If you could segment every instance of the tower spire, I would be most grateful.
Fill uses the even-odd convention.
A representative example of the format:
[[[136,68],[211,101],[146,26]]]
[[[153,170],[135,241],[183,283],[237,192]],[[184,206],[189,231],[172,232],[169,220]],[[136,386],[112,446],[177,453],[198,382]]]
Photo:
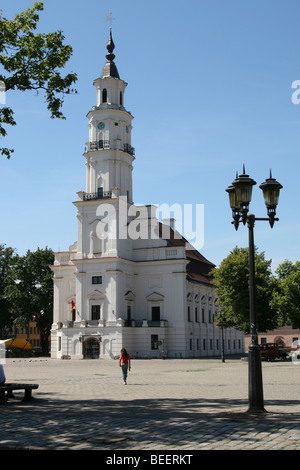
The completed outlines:
[[[101,76],[101,78],[111,77],[120,79],[118,71],[116,66],[114,62],[115,56],[113,52],[115,48],[115,45],[112,36],[112,28],[111,23],[114,18],[112,18],[111,13],[110,11],[109,16],[105,17],[105,21],[109,21],[110,23],[110,28],[109,39],[106,46],[108,52],[106,56],[107,61],[103,68]]]
[[[108,52],[108,55],[107,53],[106,57],[108,61],[113,61],[115,57],[114,53],[113,55],[113,50],[115,49],[115,45],[112,38],[112,32],[110,28],[110,32],[109,39],[107,43],[106,48]]]

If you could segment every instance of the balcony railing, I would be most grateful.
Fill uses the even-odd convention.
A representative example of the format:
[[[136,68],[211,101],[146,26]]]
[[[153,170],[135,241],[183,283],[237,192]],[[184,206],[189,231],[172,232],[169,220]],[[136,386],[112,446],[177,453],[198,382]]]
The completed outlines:
[[[116,148],[114,148],[110,145],[110,141],[108,140],[98,140],[100,141],[96,141],[88,142],[86,146],[86,151],[103,150],[107,150],[109,149],[116,150]],[[135,155],[135,149],[129,144],[124,144],[122,150],[127,153],[128,153],[133,156]]]
[[[55,256],[54,265],[63,265],[72,264],[71,259],[74,258],[75,254],[74,252],[57,252],[59,253],[55,253]]]
[[[168,324],[167,320],[160,320],[156,321],[148,320],[137,320],[131,319],[133,320],[123,320],[123,326],[130,327],[166,327]]]
[[[104,199],[108,199],[112,197],[112,191],[102,191],[104,192],[89,193],[85,193],[83,196],[83,200],[91,200]]]
[[[135,149],[129,144],[124,144],[124,152],[126,152],[133,156],[135,155]]]
[[[101,150],[110,149],[110,144],[109,140],[101,140],[97,141],[93,141],[88,143],[88,150]]]

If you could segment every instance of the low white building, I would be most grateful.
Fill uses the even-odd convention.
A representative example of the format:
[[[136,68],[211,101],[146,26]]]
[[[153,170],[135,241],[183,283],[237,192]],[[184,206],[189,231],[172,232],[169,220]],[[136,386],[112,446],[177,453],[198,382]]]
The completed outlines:
[[[137,206],[133,204],[132,185],[132,176],[134,149],[131,145],[132,115],[124,108],[124,95],[127,84],[120,78],[114,60],[114,44],[110,33],[105,64],[100,77],[94,83],[97,93],[97,103],[88,114],[89,124],[89,138],[84,155],[86,159],[86,192],[79,192],[76,203],[78,224],[78,240],[68,251],[56,253],[52,268],[54,275],[54,315],[51,336],[51,357],[92,358],[104,357],[112,358],[118,355],[122,347],[126,348],[132,357],[184,357],[221,356],[222,340],[221,330],[215,325],[216,308],[216,296],[210,281],[209,273],[213,266],[177,232],[172,219],[161,222],[156,218],[155,206]],[[244,352],[243,334],[233,329],[225,329],[225,354],[238,354]]]

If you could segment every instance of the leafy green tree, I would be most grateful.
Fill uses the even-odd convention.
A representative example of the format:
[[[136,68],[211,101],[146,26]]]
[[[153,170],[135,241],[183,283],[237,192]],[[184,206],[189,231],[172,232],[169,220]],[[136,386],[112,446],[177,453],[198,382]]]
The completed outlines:
[[[5,335],[5,330],[12,325],[12,321],[10,313],[10,307],[9,302],[5,294],[5,285],[7,277],[13,265],[14,249],[10,247],[6,247],[2,243],[0,246],[0,337]]]
[[[53,289],[52,272],[49,266],[53,264],[54,258],[52,250],[47,248],[43,249],[38,249],[34,252],[28,250],[25,256],[16,255],[14,265],[9,274],[5,291],[5,294],[10,304],[10,310],[15,323],[20,326],[27,327],[29,320],[35,319],[41,336],[41,346],[44,354],[48,352],[48,339],[50,332],[53,319]]]
[[[64,94],[70,92],[70,88],[77,79],[76,73],[70,73],[63,77],[60,72],[72,55],[72,46],[63,44],[64,37],[61,31],[47,33],[36,33],[39,19],[38,12],[43,10],[43,2],[35,2],[31,8],[16,15],[13,20],[9,20],[0,15],[0,63],[3,70],[0,75],[0,82],[4,83],[6,92],[14,90],[25,91],[29,90],[44,91],[46,103],[52,118],[66,119],[61,110],[64,100]],[[4,126],[9,125],[16,125],[13,109],[3,105],[0,109],[0,136],[6,136],[7,132]],[[9,158],[14,149],[1,148],[1,153]]]
[[[221,263],[219,267],[212,270],[213,282],[218,297],[219,311],[221,315],[218,318],[216,323],[218,324],[218,320],[226,323],[226,327],[234,327],[247,333],[250,327],[249,322],[250,318],[249,301],[249,252],[248,248],[241,248],[235,247],[231,252]],[[257,302],[257,319],[259,331],[265,331],[274,329],[277,325],[277,320],[274,309],[270,306],[275,285],[275,281],[271,271],[271,260],[265,260],[264,253],[257,253],[257,249],[255,249],[255,267]]]
[[[274,309],[278,312],[279,320],[281,326],[286,325],[292,325],[300,329],[300,262],[298,261],[293,264],[291,261],[286,260],[279,265],[276,271],[278,283],[278,289],[273,294],[273,298],[271,304]]]

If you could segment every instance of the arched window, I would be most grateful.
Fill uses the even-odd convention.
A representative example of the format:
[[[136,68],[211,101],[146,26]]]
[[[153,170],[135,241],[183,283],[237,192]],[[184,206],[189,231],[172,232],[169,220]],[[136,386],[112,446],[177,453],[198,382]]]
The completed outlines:
[[[123,95],[121,90],[120,93],[120,106],[123,106]]]
[[[107,90],[105,87],[102,92],[102,102],[105,103],[107,102]]]

